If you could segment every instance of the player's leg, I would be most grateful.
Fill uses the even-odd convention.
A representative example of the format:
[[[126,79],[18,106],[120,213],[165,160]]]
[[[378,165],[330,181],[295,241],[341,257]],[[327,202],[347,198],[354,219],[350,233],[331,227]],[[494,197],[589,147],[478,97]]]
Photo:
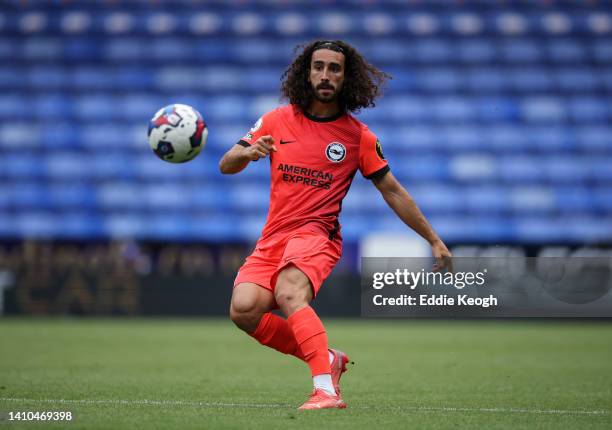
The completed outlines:
[[[304,355],[304,359],[310,367],[315,391],[309,400],[300,409],[337,408],[347,407],[335,390],[331,375],[330,356],[334,357],[329,353],[327,336],[324,326],[314,310],[309,304],[315,295],[309,278],[297,267],[291,264],[282,269],[277,276],[275,291],[275,299],[281,310],[288,317],[287,321],[293,332],[298,345]]]
[[[230,317],[237,327],[246,332],[251,333],[255,331],[263,315],[273,309],[275,304],[273,292],[254,283],[244,282],[235,286],[232,293],[230,308]]]
[[[243,282],[236,285],[233,291],[230,308],[230,318],[237,326],[262,344],[283,353],[293,355],[303,360],[303,356],[295,340],[293,333],[286,320],[270,312],[276,305],[273,292],[254,283]]]

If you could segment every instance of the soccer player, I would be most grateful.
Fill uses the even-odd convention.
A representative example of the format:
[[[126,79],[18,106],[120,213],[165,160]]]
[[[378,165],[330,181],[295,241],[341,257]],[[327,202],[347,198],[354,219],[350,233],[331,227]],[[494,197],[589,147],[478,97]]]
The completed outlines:
[[[411,197],[391,173],[377,137],[350,113],[372,106],[388,76],[371,65],[351,46],[341,41],[316,41],[305,46],[284,74],[281,92],[290,103],[264,114],[242,139],[221,158],[220,167],[222,174],[240,173],[250,162],[269,157],[271,170],[270,208],[266,223],[254,250],[240,269],[235,280],[229,315],[236,325],[262,344],[305,361],[311,371],[314,387],[312,395],[299,409],[345,408],[346,404],[341,398],[339,381],[349,359],[343,352],[329,348],[325,327],[310,304],[341,255],[342,243],[338,218],[343,200],[357,171],[371,180],[400,219],[430,243],[437,268],[449,267],[451,254],[425,218]],[[287,319],[271,313],[278,307]]]

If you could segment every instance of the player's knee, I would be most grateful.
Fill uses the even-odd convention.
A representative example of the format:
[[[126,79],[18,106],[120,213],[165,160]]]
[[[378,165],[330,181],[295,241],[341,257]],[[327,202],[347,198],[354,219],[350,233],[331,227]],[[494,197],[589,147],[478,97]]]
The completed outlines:
[[[251,332],[255,330],[262,314],[257,309],[255,301],[249,300],[244,300],[246,299],[233,297],[230,307],[230,318],[237,327],[247,332]]]
[[[236,311],[233,307],[230,307],[230,318],[235,325],[242,330],[248,333],[251,333],[255,331],[259,323],[260,317],[261,319],[261,314],[252,312],[240,312]]]

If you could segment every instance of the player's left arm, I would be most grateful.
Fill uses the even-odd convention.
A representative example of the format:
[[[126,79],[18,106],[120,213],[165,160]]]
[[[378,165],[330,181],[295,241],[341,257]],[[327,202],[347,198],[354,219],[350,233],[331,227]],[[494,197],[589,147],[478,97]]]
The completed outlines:
[[[429,242],[432,248],[432,253],[436,260],[436,269],[440,269],[445,267],[452,271],[451,253],[443,242],[436,233],[423,214],[412,197],[402,185],[397,180],[389,170],[383,176],[373,180],[374,184],[382,195],[385,201],[393,210],[403,222]]]

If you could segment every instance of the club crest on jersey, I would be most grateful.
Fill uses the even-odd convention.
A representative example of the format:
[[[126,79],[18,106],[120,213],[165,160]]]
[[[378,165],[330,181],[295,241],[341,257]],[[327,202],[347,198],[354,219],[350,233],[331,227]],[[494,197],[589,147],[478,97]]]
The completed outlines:
[[[346,148],[342,143],[338,142],[332,142],[327,145],[325,152],[327,159],[335,163],[343,161],[346,156]]]

